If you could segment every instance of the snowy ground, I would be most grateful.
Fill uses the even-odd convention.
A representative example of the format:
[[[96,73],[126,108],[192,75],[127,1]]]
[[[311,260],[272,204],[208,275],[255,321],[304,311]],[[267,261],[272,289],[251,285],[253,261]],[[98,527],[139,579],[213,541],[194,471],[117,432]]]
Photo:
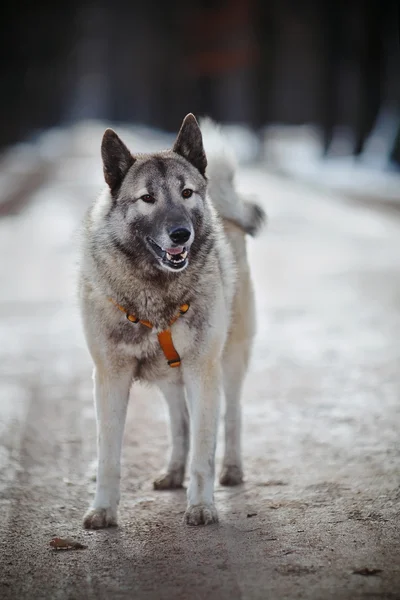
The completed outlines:
[[[270,215],[269,230],[248,244],[256,288],[259,326],[251,368],[244,391],[244,450],[247,483],[236,489],[215,488],[221,524],[201,529],[184,527],[185,492],[153,492],[152,480],[163,464],[167,446],[166,414],[162,400],[149,389],[133,389],[123,453],[123,491],[118,529],[99,532],[82,531],[80,520],[94,490],[89,474],[95,454],[95,430],[91,391],[91,366],[81,333],[74,292],[77,228],[86,206],[103,185],[98,147],[103,125],[95,124],[52,135],[51,174],[36,190],[22,211],[0,219],[0,554],[0,597],[6,599],[44,598],[79,599],[105,598],[239,600],[300,598],[311,599],[400,599],[399,481],[400,247],[400,220],[325,192],[314,191],[248,166],[241,171],[238,182],[245,191],[257,194]],[[169,139],[137,130],[125,136],[133,149],[148,150],[169,144]],[[87,550],[55,553],[47,543],[54,536],[71,536],[88,545]],[[372,575],[355,574],[360,568],[381,570]]]
[[[391,148],[386,123],[376,129],[367,141],[365,149],[360,157],[352,157],[352,138],[348,131],[339,131],[335,136],[328,156],[323,158],[322,151],[321,132],[316,128],[309,126],[292,127],[288,126],[272,126],[266,129],[263,141],[263,160],[268,169],[279,173],[320,190],[326,190],[364,202],[400,208],[400,173],[387,159]]]

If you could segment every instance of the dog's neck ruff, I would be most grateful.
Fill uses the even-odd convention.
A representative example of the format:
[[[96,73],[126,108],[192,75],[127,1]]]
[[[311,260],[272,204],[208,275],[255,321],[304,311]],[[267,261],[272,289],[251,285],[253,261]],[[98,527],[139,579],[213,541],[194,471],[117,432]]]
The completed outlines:
[[[160,346],[167,360],[169,366],[173,368],[181,366],[181,360],[179,355],[174,346],[171,331],[169,328],[162,331],[157,334]],[[125,314],[127,319],[132,323],[137,324],[139,323],[151,329],[153,328],[153,324],[149,321],[139,319],[135,316],[131,314],[123,307],[111,298],[109,299],[119,310]],[[187,303],[180,306],[178,314],[170,321],[169,325],[172,326],[180,316],[185,314],[189,309],[190,305]]]

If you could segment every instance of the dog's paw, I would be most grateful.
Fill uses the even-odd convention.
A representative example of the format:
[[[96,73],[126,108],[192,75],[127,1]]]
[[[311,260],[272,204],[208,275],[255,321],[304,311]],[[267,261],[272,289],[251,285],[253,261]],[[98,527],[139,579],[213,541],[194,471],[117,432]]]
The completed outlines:
[[[213,524],[218,522],[218,516],[217,511],[214,504],[201,504],[199,505],[190,505],[187,509],[185,513],[185,520],[186,524],[194,526],[203,525]]]
[[[184,473],[184,467],[179,467],[162,474],[153,482],[153,486],[155,490],[167,490],[181,488],[183,487]]]
[[[235,486],[241,484],[243,481],[243,473],[242,468],[236,465],[228,465],[223,467],[219,480],[220,484],[226,486]]]
[[[117,525],[117,512],[109,507],[107,508],[102,508],[90,508],[84,516],[83,523],[84,528],[89,529],[100,529],[108,527]]]

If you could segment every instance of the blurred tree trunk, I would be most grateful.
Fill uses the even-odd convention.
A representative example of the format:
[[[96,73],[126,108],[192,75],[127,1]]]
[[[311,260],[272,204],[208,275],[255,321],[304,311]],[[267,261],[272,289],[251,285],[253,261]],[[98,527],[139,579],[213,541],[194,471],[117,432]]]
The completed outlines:
[[[24,2],[12,2],[7,4],[7,11],[2,20],[1,50],[2,62],[2,80],[1,109],[3,120],[0,132],[0,142],[1,146],[23,139],[38,130],[58,124],[63,117],[65,100],[68,96],[69,80],[65,77],[68,67],[71,41],[74,37],[74,18],[77,2],[55,3],[42,5],[25,0]]]

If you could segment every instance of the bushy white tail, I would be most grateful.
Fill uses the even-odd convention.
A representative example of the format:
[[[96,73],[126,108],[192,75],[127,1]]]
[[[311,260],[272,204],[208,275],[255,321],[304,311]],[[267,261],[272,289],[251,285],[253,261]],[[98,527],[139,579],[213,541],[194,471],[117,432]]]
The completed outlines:
[[[222,218],[232,221],[242,228],[245,232],[253,236],[257,234],[266,220],[266,215],[263,209],[252,199],[241,194],[236,190],[234,178],[237,167],[237,161],[233,150],[220,127],[209,118],[204,118],[200,122],[204,145],[208,163],[206,174],[209,181],[209,193],[214,205]]]

